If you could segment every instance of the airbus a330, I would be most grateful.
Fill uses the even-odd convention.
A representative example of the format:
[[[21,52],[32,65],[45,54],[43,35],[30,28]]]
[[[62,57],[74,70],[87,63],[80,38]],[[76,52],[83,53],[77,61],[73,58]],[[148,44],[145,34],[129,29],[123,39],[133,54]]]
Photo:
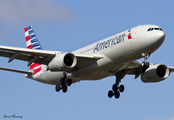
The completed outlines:
[[[135,79],[141,76],[141,79],[144,83],[159,82],[166,79],[170,74],[172,72],[174,72],[174,67],[171,67],[164,64],[155,64],[147,62],[147,58],[161,46],[165,39],[165,34],[163,30],[159,26],[153,25],[140,25],[124,31],[99,41],[87,46],[71,52],[53,51],[43,50],[41,45],[36,36],[36,35],[31,26],[24,28],[25,33],[26,43],[27,48],[10,47],[6,46],[0,46],[0,56],[9,58],[9,63],[15,59],[27,61],[30,68],[29,71],[20,70],[8,68],[0,67],[0,69],[14,72],[23,73],[28,78],[33,79],[39,82],[48,84],[55,85],[55,89],[58,93],[61,89],[65,93],[66,93],[69,85],[70,87],[72,83],[78,82],[82,80],[99,80],[109,76],[115,76],[116,80],[111,87],[111,90],[108,91],[108,97],[110,98],[114,96],[117,100],[120,96],[120,92],[124,92],[124,85],[120,85],[121,80],[128,74],[135,75]],[[137,60],[143,57],[145,60],[141,62]]]

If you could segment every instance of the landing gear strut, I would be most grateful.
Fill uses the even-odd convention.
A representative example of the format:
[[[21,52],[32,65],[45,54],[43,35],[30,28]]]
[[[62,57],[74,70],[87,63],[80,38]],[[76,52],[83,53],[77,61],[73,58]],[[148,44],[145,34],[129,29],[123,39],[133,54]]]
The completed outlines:
[[[144,58],[144,62],[146,63],[146,60],[150,57],[150,53],[142,53],[142,57]]]
[[[150,53],[142,53],[142,58],[143,56],[144,60],[142,63],[143,71],[144,73],[146,69],[149,68],[149,62],[146,62],[146,60],[150,57]]]
[[[55,88],[55,89],[58,93],[62,88],[62,92],[66,93],[68,88],[67,86],[71,86],[72,82],[72,80],[68,78],[68,80],[66,75],[68,74],[66,72],[62,73],[64,74],[64,77],[60,79],[61,84],[57,84]],[[66,81],[66,79],[67,79],[67,80]]]
[[[109,98],[112,98],[114,95],[117,100],[120,96],[120,92],[123,92],[124,90],[124,85],[119,85],[119,82],[120,84],[122,77],[123,79],[127,72],[126,70],[125,70],[121,71],[120,71],[115,74],[116,78],[116,82],[114,85],[113,83],[112,90],[109,90],[108,95]]]

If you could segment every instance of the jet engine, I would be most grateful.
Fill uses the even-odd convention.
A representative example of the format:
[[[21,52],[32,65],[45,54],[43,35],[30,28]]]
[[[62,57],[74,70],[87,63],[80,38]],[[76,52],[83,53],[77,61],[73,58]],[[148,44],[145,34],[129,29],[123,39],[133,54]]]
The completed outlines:
[[[62,54],[55,56],[48,65],[48,69],[51,71],[69,71],[73,69],[76,65],[77,61],[77,59],[75,55],[71,53],[62,53]]]
[[[152,64],[154,65],[150,65],[148,69],[146,69],[146,70],[141,76],[141,80],[146,83],[155,82],[159,82],[166,79],[169,75],[170,74],[169,69],[166,65],[162,64]]]

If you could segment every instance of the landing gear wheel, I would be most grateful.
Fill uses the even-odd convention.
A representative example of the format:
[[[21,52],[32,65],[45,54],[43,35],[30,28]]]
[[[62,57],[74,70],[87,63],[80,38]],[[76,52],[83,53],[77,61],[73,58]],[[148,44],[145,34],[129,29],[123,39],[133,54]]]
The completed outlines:
[[[115,91],[115,97],[117,100],[120,96],[120,92],[119,91]]]
[[[67,91],[67,86],[65,85],[62,86],[62,90],[65,94]]]
[[[72,82],[72,80],[71,79],[67,79],[66,84],[68,85],[66,86],[71,86]]]
[[[124,85],[120,85],[119,90],[121,92],[125,91],[124,90]]]
[[[114,94],[112,90],[111,89],[108,93],[108,97],[111,98],[112,98],[112,97]]]
[[[117,91],[118,89],[118,88],[117,84],[113,84],[112,89],[113,91]]]
[[[59,92],[61,88],[60,85],[56,85],[55,90],[57,91],[55,92]]]

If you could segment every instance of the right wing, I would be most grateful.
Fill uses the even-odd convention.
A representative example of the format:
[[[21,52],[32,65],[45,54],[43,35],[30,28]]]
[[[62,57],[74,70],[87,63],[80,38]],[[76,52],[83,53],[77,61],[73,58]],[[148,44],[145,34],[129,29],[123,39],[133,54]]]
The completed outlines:
[[[139,77],[142,73],[144,73],[146,69],[144,70],[142,66],[142,62],[138,61],[134,61],[132,62],[131,62],[124,66],[125,67],[121,69],[123,70],[127,70],[126,73],[131,75],[135,75],[135,79]],[[169,76],[171,72],[174,72],[174,67],[164,65],[166,66],[166,70],[167,68],[169,70],[169,74],[168,74]],[[149,63],[149,69],[151,66],[158,65],[162,65],[164,64],[155,64]]]

